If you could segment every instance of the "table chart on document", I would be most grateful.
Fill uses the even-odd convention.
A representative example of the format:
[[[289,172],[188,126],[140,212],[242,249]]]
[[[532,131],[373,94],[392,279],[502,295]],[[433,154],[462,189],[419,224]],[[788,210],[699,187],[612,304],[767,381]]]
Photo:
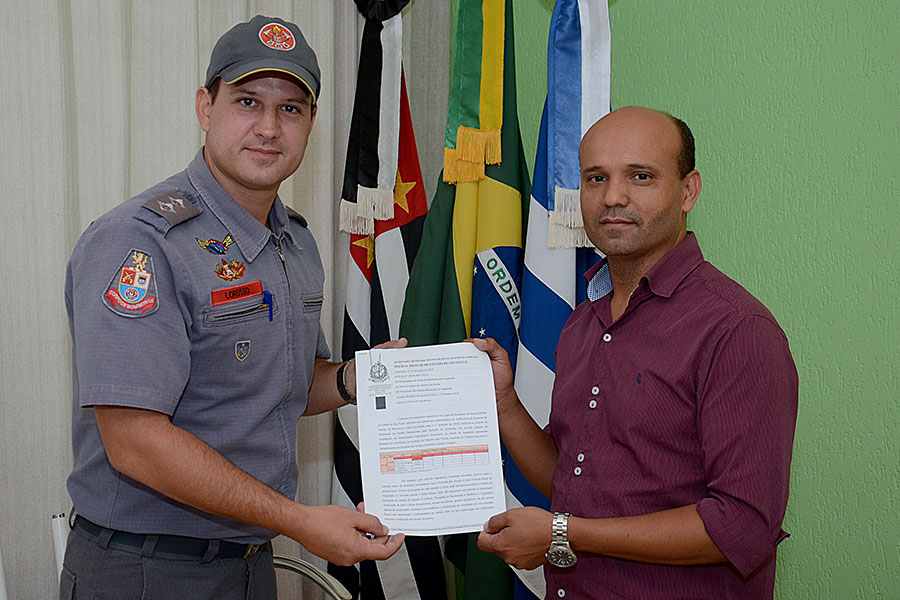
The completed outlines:
[[[430,471],[458,467],[469,467],[489,464],[489,456],[488,445],[477,445],[473,446],[460,446],[396,452],[381,453],[381,473],[406,473]]]

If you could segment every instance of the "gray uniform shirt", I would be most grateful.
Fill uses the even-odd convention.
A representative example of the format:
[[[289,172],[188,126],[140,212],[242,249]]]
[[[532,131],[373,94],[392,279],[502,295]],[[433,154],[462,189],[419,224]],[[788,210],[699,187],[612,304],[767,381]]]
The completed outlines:
[[[329,351],[319,323],[323,294],[324,273],[314,240],[301,216],[289,213],[277,197],[266,228],[235,202],[213,178],[200,151],[187,169],[126,202],[92,223],[79,240],[68,265],[65,296],[73,344],[73,430],[74,468],[67,485],[77,512],[99,525],[135,533],[170,534],[257,544],[274,536],[274,532],[189,508],[115,471],[109,463],[100,438],[93,405],[118,405],[160,411],[224,455],[229,461],[289,498],[295,496],[298,474],[295,452],[297,421],[305,410],[316,357],[328,358]]]

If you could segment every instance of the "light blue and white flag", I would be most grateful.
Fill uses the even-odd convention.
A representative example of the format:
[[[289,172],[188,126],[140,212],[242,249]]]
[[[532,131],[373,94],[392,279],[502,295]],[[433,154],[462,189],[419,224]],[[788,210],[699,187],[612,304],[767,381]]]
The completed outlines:
[[[557,0],[552,17],[548,47],[548,93],[543,112],[535,164],[526,238],[519,348],[516,371],[516,388],[521,401],[541,428],[548,423],[555,368],[554,352],[561,330],[575,306],[586,298],[586,283],[580,276],[600,258],[584,235],[579,202],[580,172],[578,152],[581,137],[594,122],[608,112],[610,107],[610,29],[607,3],[594,0]],[[507,460],[506,474],[510,509],[519,505],[537,505],[549,509],[549,500],[529,484],[511,461]],[[523,585],[539,597],[543,597],[545,588],[542,571],[518,572]]]
[[[544,115],[547,126],[547,193],[550,222],[548,238],[549,248],[592,247],[583,230],[580,208],[578,150],[581,138],[590,126],[610,110],[610,31],[607,3],[587,0],[558,0],[552,15],[548,48],[548,92]]]

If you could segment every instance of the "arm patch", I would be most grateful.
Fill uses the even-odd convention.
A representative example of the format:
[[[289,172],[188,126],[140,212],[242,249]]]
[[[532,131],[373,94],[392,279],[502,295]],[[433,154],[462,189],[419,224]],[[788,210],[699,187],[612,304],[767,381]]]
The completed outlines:
[[[142,317],[154,313],[158,308],[158,294],[152,257],[149,253],[133,248],[127,254],[119,267],[113,275],[102,298],[103,304],[116,314],[127,317]]]

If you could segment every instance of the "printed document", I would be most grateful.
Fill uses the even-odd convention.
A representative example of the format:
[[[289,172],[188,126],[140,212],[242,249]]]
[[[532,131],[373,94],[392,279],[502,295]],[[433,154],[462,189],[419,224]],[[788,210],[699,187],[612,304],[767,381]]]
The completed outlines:
[[[491,516],[506,510],[493,377],[488,356],[469,342],[399,349],[374,349],[356,352],[358,423],[363,490],[366,512],[375,515],[395,533],[414,535],[438,535],[480,531]]]

